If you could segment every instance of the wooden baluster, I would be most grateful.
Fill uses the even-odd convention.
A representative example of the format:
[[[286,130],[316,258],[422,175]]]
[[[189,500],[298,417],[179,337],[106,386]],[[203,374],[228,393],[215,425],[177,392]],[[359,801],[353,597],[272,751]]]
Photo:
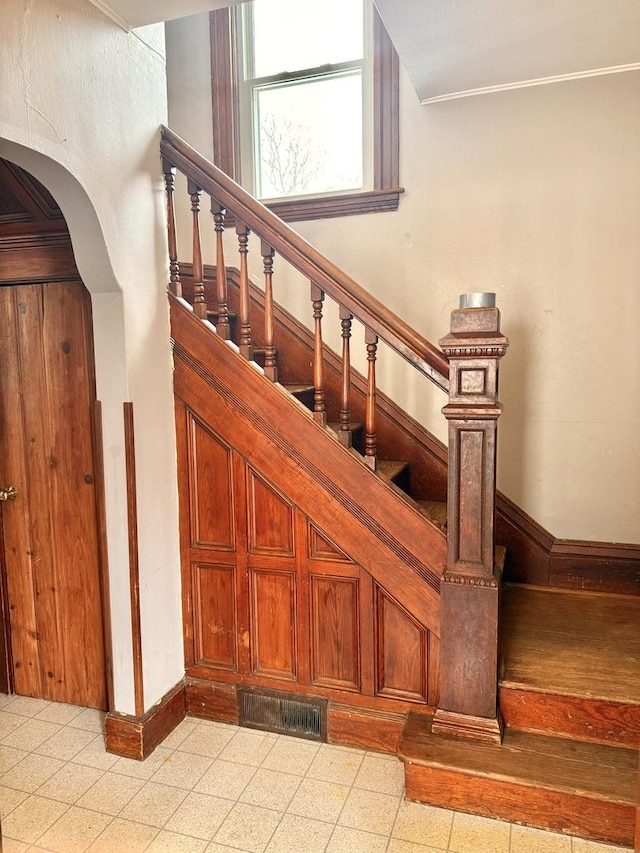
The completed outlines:
[[[216,285],[217,315],[216,328],[219,335],[225,340],[229,340],[231,336],[228,309],[227,281],[223,242],[224,224],[226,212],[225,207],[219,206],[217,210],[213,215],[214,219],[214,227],[216,235]],[[212,205],[216,204],[212,199]]]
[[[499,362],[509,343],[500,332],[500,315],[496,307],[454,309],[451,316],[451,332],[439,342],[450,365],[449,404],[442,410],[448,422],[449,440],[448,485],[448,560],[441,584],[440,696],[432,728],[433,732],[500,743],[502,735],[502,723],[497,703],[498,633],[498,611],[502,567],[495,562],[495,507],[497,422],[502,409],[497,398]]]
[[[264,370],[266,377],[273,381],[277,382],[277,375],[276,352],[274,344],[274,323],[272,277],[273,271],[273,262],[275,251],[266,241],[261,240],[261,251],[263,262],[265,289],[265,357]]]
[[[249,283],[247,261],[249,228],[238,220],[235,227],[238,238],[238,249],[240,256],[240,303],[239,308],[240,328],[239,351],[248,361],[253,359],[253,351],[250,320],[250,310]]]
[[[324,426],[327,421],[325,401],[323,353],[322,338],[322,307],[325,295],[321,288],[311,282],[311,296],[313,307],[314,329],[314,358],[313,369],[314,391],[314,403],[313,414],[314,420]]]
[[[367,382],[367,391],[365,417],[365,461],[371,468],[376,469],[377,442],[376,427],[376,383],[375,370],[378,339],[376,334],[367,328],[365,332],[365,340],[367,352],[368,369]]]
[[[174,201],[175,177],[175,169],[167,160],[163,158],[163,168],[165,180],[167,203],[168,242],[170,265],[170,274],[169,289],[175,296],[182,297],[182,292],[177,255],[177,242]]]
[[[351,447],[352,443],[351,418],[351,386],[350,345],[351,330],[353,315],[345,309],[340,306],[339,313],[341,324],[342,348],[342,374],[341,395],[340,428],[338,435],[341,444],[347,447]]]
[[[191,207],[193,215],[193,253],[192,257],[193,265],[193,280],[194,302],[193,306],[194,312],[197,316],[203,319],[207,319],[207,305],[205,299],[203,276],[203,267],[200,234],[199,224],[200,196],[202,191],[192,180],[188,180],[188,191],[191,201]]]

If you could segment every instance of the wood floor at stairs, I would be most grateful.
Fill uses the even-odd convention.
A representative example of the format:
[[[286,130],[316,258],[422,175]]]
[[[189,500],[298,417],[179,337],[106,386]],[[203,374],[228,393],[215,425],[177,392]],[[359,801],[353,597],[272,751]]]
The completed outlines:
[[[640,598],[509,585],[503,591],[500,634],[501,670],[499,682],[500,706],[506,726],[503,744],[498,746],[431,734],[431,717],[410,714],[398,752],[405,764],[407,798],[602,841],[633,846],[636,815],[639,746],[640,742]]]

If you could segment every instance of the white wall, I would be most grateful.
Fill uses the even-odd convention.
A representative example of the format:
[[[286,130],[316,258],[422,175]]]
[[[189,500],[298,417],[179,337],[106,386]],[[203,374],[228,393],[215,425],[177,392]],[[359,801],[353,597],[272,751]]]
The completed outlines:
[[[405,74],[401,75],[401,182],[405,189],[398,212],[297,224],[299,232],[434,343],[448,331],[449,314],[462,291],[495,290],[511,346],[502,364],[501,397],[506,409],[500,424],[499,488],[554,535],[564,538],[640,542],[640,458],[635,445],[640,426],[640,351],[635,323],[640,311],[640,154],[640,72],[630,72],[421,106]],[[396,363],[379,366],[381,386],[442,438],[445,434],[441,398],[410,369]],[[194,81],[195,68],[207,68],[201,56],[190,67],[189,87],[180,93],[179,79],[170,80],[170,115],[173,128],[197,148],[210,99],[208,73]],[[307,285],[302,283],[303,292],[291,296],[298,312],[307,310]],[[276,258],[276,294],[294,283],[280,273]],[[168,56],[179,49],[169,28]],[[182,69],[169,63],[169,77]]]
[[[46,185],[60,204],[70,229],[79,272],[92,295],[98,396],[103,402],[107,518],[116,710],[134,713],[122,402],[133,401],[135,426],[144,690],[147,709],[184,675],[182,643],[171,359],[166,298],[167,262],[163,188],[158,149],[158,127],[166,118],[166,91],[162,27],[126,34],[86,0],[3,0],[3,48],[0,55],[0,154],[24,166]]]

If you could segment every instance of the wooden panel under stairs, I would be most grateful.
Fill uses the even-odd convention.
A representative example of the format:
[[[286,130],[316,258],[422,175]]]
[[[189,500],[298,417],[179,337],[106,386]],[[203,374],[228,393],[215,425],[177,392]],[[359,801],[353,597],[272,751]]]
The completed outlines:
[[[503,591],[500,632],[501,670],[499,681],[499,703],[506,727],[502,746],[431,734],[430,720],[411,714],[400,743],[399,753],[405,764],[407,796],[411,799],[613,843],[633,845],[637,796],[638,750],[640,743],[640,598],[512,585],[506,584]]]
[[[561,590],[540,589],[507,585],[503,593],[501,624],[501,646],[500,705],[506,725],[532,731],[539,731],[597,742],[638,748],[640,741],[640,599],[636,597]]]
[[[405,763],[406,795],[409,799],[588,838],[631,846],[634,838],[637,770],[637,751],[511,730],[506,730],[501,746],[431,734],[430,718],[417,714],[410,714],[398,750]]]

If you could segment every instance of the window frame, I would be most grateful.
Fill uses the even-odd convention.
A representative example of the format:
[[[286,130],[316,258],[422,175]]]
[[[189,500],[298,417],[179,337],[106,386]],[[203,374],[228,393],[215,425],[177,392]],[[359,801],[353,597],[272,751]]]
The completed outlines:
[[[369,190],[271,201],[266,206],[285,221],[298,221],[397,210],[402,189],[399,185],[399,64],[398,57],[377,11],[373,6],[373,189]],[[240,133],[237,97],[238,59],[235,49],[235,16],[231,6],[210,12],[210,34],[214,163],[236,181],[239,173],[239,147]]]

